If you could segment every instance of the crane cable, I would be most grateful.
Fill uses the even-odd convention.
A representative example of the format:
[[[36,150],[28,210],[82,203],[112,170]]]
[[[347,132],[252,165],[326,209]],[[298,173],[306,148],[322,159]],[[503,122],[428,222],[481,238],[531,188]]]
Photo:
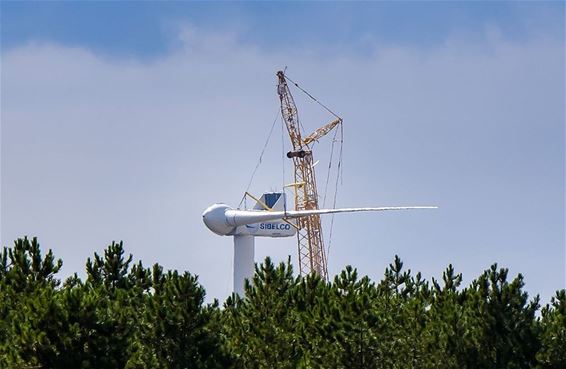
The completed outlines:
[[[285,129],[286,125],[281,114],[281,148],[282,170],[282,193],[283,191],[285,197],[284,206],[284,210],[286,213],[287,209],[287,206],[285,190],[285,167],[286,161],[285,146],[284,142],[285,138]]]
[[[325,208],[326,206],[326,201],[328,190],[328,186],[330,178],[331,171],[333,160],[334,150],[334,146],[336,142],[336,138],[338,131],[339,130],[336,130],[332,139],[331,151],[329,159],[328,169],[326,178],[324,191],[323,202],[322,207]]]
[[[308,96],[331,114],[337,118],[341,120],[343,119],[340,117],[321,102],[318,100],[308,92],[301,87],[295,82],[291,79],[285,74],[284,73],[284,78],[286,79],[292,83],[300,90]]]
[[[342,184],[342,177],[343,179],[342,172],[343,168],[342,164],[343,150],[343,126],[341,123],[340,128],[340,143],[339,158],[337,166],[337,170],[335,188],[334,196],[333,201],[333,208],[336,208],[337,195],[338,189],[338,183],[340,179],[340,184]],[[334,214],[332,214],[330,227],[329,234],[329,241],[326,254],[326,258],[328,259],[332,242],[332,237],[334,221]]]
[[[263,156],[266,150],[273,132],[276,123],[279,118],[280,114],[280,112],[278,109],[276,117],[273,122],[269,133],[262,150],[257,163],[253,171],[247,187],[241,200],[238,206],[238,209],[240,209],[242,205],[245,201],[247,196],[245,195],[248,193],[250,188],[253,181],[253,179],[258,169],[262,162]]]

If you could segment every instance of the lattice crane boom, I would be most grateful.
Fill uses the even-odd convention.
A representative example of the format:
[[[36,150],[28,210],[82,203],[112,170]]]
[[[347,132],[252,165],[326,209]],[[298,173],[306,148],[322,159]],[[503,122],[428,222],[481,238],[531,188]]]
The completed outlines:
[[[343,122],[341,118],[336,118],[336,119],[327,124],[326,125],[319,128],[312,133],[303,140],[303,143],[308,145],[309,144],[315,141],[317,141],[321,138],[327,134],[339,124]]]
[[[295,210],[314,210],[319,209],[318,202],[318,196],[315,173],[313,166],[313,154],[309,144],[323,136],[342,121],[336,120],[314,132],[303,141],[301,137],[301,133],[297,109],[287,83],[284,73],[280,70],[277,74],[278,80],[278,93],[281,103],[281,110],[291,142],[293,150],[287,153],[287,157],[293,159],[294,169],[294,196]],[[297,231],[299,262],[300,273],[304,275],[312,272],[316,273],[326,280],[328,276],[327,269],[327,264],[323,240],[321,223],[319,214],[297,219]]]

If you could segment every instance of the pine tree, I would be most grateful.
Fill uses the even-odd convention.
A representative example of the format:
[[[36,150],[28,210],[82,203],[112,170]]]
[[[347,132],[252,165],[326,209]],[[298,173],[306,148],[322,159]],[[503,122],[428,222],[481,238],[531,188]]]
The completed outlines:
[[[541,342],[542,346],[537,355],[539,364],[538,368],[553,369],[566,368],[566,290],[557,291],[550,303],[542,309],[541,317]]]

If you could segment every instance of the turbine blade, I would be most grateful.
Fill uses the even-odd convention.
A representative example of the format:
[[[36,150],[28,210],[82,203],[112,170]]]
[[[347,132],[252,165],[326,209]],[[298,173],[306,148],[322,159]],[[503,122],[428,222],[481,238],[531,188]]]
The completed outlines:
[[[340,213],[357,212],[380,211],[402,210],[425,209],[436,209],[439,207],[433,206],[398,206],[394,207],[376,207],[354,208],[330,209],[305,210],[295,211],[287,211],[287,218],[296,218],[304,216],[315,215],[329,214]]]
[[[397,207],[376,207],[354,208],[330,209],[302,210],[297,211],[293,210],[285,211],[264,211],[242,210],[228,209],[225,213],[227,224],[234,227],[268,221],[283,219],[291,219],[314,215],[318,215],[338,213],[356,212],[379,211],[404,210],[423,209],[436,209],[436,206],[401,206]]]

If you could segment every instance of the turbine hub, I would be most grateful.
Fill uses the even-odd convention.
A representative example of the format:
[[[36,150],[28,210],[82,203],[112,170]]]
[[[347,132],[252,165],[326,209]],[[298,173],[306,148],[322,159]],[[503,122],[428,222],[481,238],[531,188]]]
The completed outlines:
[[[226,211],[232,208],[224,204],[213,204],[204,211],[203,215],[203,221],[208,228],[213,232],[219,235],[228,235],[233,231],[235,227],[228,224],[227,222]]]

